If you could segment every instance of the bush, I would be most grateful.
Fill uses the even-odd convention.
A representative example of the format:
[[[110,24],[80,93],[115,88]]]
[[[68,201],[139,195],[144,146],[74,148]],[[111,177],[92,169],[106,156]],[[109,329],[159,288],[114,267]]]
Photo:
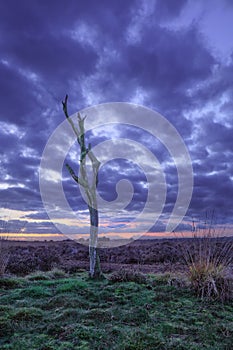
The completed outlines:
[[[200,229],[195,228],[191,242],[181,245],[184,260],[188,268],[188,275],[191,285],[197,296],[202,299],[206,298],[208,299],[225,301],[232,298],[233,280],[229,273],[229,267],[233,260],[233,242],[232,238],[221,237],[216,234],[214,229],[211,224],[209,227],[204,226],[204,228]]]
[[[8,240],[7,238],[1,236],[0,239],[0,276],[3,276],[5,272],[9,259],[10,255],[9,251]]]
[[[226,272],[226,266],[214,263],[214,262],[210,263],[206,261],[204,263],[203,261],[199,263],[197,262],[189,266],[189,276],[191,284],[197,295],[203,299],[205,296],[209,299],[218,299],[222,301],[231,299],[233,286],[233,280]]]

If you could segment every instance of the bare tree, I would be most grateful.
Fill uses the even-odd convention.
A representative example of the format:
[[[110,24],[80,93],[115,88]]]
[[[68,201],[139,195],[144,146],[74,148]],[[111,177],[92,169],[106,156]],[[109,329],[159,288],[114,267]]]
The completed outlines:
[[[73,121],[69,116],[67,106],[68,95],[66,95],[65,99],[62,103],[64,113],[74,132],[77,138],[80,150],[80,174],[78,177],[73,170],[70,165],[66,164],[67,169],[76,183],[82,186],[86,195],[90,218],[90,229],[89,246],[90,268],[89,274],[91,278],[98,278],[102,277],[100,262],[98,251],[98,228],[99,220],[98,207],[96,193],[98,182],[98,171],[101,163],[98,160],[93,153],[91,149],[91,143],[86,148],[85,137],[85,131],[84,124],[86,116],[82,118],[78,112],[78,127],[76,127]],[[91,162],[92,170],[92,177],[90,181],[87,172],[86,161],[88,155]]]

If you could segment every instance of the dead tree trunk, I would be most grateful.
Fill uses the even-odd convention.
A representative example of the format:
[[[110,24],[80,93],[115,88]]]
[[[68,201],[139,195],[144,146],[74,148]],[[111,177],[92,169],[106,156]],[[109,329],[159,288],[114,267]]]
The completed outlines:
[[[89,211],[90,217],[90,226],[89,249],[90,267],[89,274],[91,278],[98,278],[102,277],[100,262],[98,251],[98,232],[99,218],[97,202],[96,193],[98,182],[98,172],[100,165],[100,163],[92,152],[90,143],[86,148],[85,137],[85,131],[84,124],[86,116],[82,118],[78,112],[78,129],[74,124],[72,120],[68,114],[67,105],[68,95],[66,95],[65,100],[62,102],[63,106],[63,111],[75,134],[79,145],[81,154],[80,159],[80,176],[77,176],[72,168],[67,164],[66,165],[72,177],[77,183],[83,187],[85,193]],[[92,168],[92,181],[89,181],[87,173],[86,164],[86,156],[88,156],[91,162]]]

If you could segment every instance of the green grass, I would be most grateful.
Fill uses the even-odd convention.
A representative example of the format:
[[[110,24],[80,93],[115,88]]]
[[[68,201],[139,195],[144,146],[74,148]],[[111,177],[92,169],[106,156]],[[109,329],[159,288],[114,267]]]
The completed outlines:
[[[212,350],[232,350],[233,336],[233,303],[202,302],[191,293],[190,289],[169,285],[169,276],[164,275],[156,276],[150,275],[145,283],[127,282],[113,282],[108,280],[96,281],[90,280],[86,272],[68,277],[50,278],[46,277],[27,278],[1,278],[0,287],[0,349],[17,350],[27,349],[34,350],[71,350],[75,349],[86,350],[93,349],[140,350],[151,349],[168,350],[172,349],[187,350],[207,349]]]

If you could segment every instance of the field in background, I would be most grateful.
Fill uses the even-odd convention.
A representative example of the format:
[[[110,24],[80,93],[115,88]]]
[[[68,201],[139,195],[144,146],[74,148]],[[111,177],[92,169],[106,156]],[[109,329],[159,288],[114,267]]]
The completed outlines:
[[[192,250],[193,239],[158,239],[156,240],[138,240],[133,242],[128,245],[100,250],[101,264],[104,272],[111,272],[116,270],[123,266],[130,266],[145,272],[183,272],[186,268],[184,260],[183,247],[189,246]],[[22,241],[9,241],[5,243],[9,245],[10,257],[6,272],[18,275],[24,275],[37,270],[48,271],[55,267],[64,269],[67,272],[76,272],[82,269],[88,269],[89,263],[88,247],[70,240],[65,241],[32,242]],[[219,239],[218,243],[220,250],[224,239]],[[231,269],[233,273],[233,265]],[[231,241],[233,238],[229,238]]]

